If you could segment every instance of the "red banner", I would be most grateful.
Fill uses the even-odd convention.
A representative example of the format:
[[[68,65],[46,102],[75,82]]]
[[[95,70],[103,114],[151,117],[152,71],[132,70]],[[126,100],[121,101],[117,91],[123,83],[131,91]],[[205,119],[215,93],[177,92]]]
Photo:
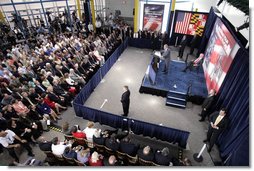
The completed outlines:
[[[164,9],[164,5],[163,5],[145,4],[144,7],[143,27],[143,30],[146,29],[150,31],[157,31],[157,32],[161,31],[163,18]]]
[[[203,65],[206,82],[208,90],[214,89],[218,92],[220,87],[223,82],[231,64],[239,48],[239,46],[229,31],[219,18],[216,21],[206,49],[204,62]]]

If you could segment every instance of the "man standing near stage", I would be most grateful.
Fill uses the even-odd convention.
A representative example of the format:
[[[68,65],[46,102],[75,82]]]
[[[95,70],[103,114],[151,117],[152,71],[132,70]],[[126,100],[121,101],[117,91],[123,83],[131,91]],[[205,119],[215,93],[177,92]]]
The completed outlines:
[[[187,39],[186,35],[184,35],[179,46],[178,57],[177,55],[178,59],[178,60],[182,59],[184,52],[184,50],[187,44]]]
[[[164,50],[161,51],[161,59],[165,61],[165,66],[163,72],[166,73],[168,72],[169,66],[171,60],[171,56],[169,47],[166,43],[164,46]]]
[[[221,133],[221,132],[227,128],[229,121],[228,117],[226,115],[226,109],[224,108],[222,108],[219,113],[218,111],[217,111],[212,114],[211,115],[209,121],[210,121],[209,128],[207,134],[207,140],[206,138],[203,142],[205,143],[208,142],[208,149],[207,147],[208,152],[210,152],[218,137]]]
[[[125,113],[121,116],[128,116],[129,111],[130,99],[130,92],[128,86],[125,86],[123,87],[124,93],[122,94],[121,101],[123,107],[123,111]]]
[[[201,122],[205,120],[206,116],[208,116],[209,112],[210,107],[211,108],[213,101],[215,97],[216,91],[213,89],[211,89],[208,96],[204,101],[202,105],[202,110],[201,114],[198,114],[202,117],[201,118],[199,121]]]

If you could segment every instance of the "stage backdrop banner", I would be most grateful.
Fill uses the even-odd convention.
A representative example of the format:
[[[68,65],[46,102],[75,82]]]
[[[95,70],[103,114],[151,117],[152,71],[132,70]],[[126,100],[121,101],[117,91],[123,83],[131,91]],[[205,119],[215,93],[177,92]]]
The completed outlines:
[[[174,32],[177,33],[182,34],[193,35],[198,34],[196,35],[202,36],[207,19],[208,15],[209,14],[196,13],[180,11],[178,11],[177,14],[176,18],[176,22]]]
[[[212,33],[209,39],[207,47],[205,53],[205,58],[203,64],[204,72],[207,86],[208,90],[214,89],[218,92],[222,83],[223,83],[224,79],[226,76],[230,66],[236,54],[240,47],[231,34],[227,28],[219,18],[218,17],[214,25]]]
[[[144,4],[143,26],[143,30],[146,29],[150,31],[155,31],[160,32],[162,27],[163,16],[164,10],[164,5],[146,4]]]

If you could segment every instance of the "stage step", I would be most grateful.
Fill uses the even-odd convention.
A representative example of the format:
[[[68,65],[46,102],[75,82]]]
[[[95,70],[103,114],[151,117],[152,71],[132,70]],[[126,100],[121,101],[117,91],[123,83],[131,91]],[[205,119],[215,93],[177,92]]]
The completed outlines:
[[[187,104],[186,99],[187,95],[186,93],[174,91],[170,90],[168,93],[166,101],[166,105],[169,106],[171,106],[181,108],[186,108],[186,102]]]
[[[180,108],[184,108],[185,110],[186,106],[186,100],[185,102],[180,100],[168,99],[166,101],[166,105],[169,106],[177,107]]]
[[[186,97],[186,95],[182,94],[173,93],[169,92],[167,96],[167,98],[172,98],[177,99],[181,100],[180,99],[185,101]]]

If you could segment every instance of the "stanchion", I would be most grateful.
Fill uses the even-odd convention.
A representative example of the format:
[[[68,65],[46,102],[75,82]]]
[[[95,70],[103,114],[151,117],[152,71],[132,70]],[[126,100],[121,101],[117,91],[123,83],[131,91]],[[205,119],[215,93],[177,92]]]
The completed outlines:
[[[194,160],[198,162],[202,162],[203,160],[202,154],[206,147],[206,145],[205,143],[199,153],[195,153],[193,156]]]

